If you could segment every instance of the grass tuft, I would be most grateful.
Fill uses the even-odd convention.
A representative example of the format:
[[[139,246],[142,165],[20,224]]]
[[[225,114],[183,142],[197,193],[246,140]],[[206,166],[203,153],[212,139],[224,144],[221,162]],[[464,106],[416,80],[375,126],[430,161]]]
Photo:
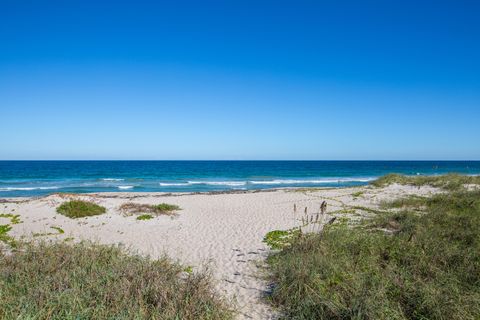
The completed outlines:
[[[61,214],[70,218],[79,218],[98,215],[102,214],[106,212],[106,208],[98,205],[94,203],[80,200],[72,200],[62,203],[57,209],[57,213]]]
[[[352,198],[353,196],[354,200],[363,195],[364,195],[364,191],[359,191],[352,193]]]
[[[138,220],[148,220],[153,219],[153,216],[148,214],[144,214],[139,216],[135,219]]]
[[[63,242],[48,244],[43,242],[38,244],[23,244],[21,249],[9,255],[0,254],[0,319],[152,319],[229,319],[233,316],[212,286],[209,275],[205,273],[183,274],[183,267],[164,258],[154,261],[145,257],[126,254],[117,247],[83,243],[70,245]]]
[[[50,228],[58,232],[54,233],[52,232],[42,233],[33,233],[33,237],[51,236],[60,235],[60,234],[64,234],[65,232],[62,228],[54,226],[51,226]]]
[[[180,210],[180,208],[178,205],[174,205],[165,203],[162,203],[160,204],[152,206],[159,212],[170,212]]]
[[[400,211],[383,213],[355,227],[339,224],[326,227],[321,235],[312,234],[297,238],[280,252],[272,254],[268,260],[272,270],[272,279],[275,284],[271,297],[272,303],[285,311],[285,318],[294,319],[480,319],[480,232],[480,191],[459,191],[435,195],[430,198],[416,198],[404,201],[407,205],[394,204]],[[412,204],[423,209],[421,213],[412,209]]]

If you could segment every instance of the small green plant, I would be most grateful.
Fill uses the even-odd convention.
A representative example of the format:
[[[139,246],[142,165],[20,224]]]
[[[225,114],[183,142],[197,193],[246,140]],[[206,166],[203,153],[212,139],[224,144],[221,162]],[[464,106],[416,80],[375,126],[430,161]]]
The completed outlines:
[[[20,215],[6,214],[0,214],[0,218],[6,218],[10,219],[11,224],[18,224],[22,222],[20,219]]]
[[[135,219],[138,220],[148,220],[153,219],[153,216],[148,214],[144,214],[139,216]]]
[[[335,211],[329,212],[332,214],[355,214],[356,212],[356,210],[352,208],[342,208],[344,209],[340,209]]]
[[[364,191],[360,191],[352,193],[352,197],[355,199],[363,195],[364,193]]]
[[[98,215],[102,214],[106,212],[106,208],[98,205],[94,203],[80,200],[70,200],[72,201],[65,202],[58,207],[57,210],[58,213],[71,218],[79,218]]]
[[[49,227],[51,228],[59,232],[57,233],[59,234],[64,234],[65,232],[62,228],[54,226],[51,226],[53,227]]]
[[[297,228],[286,230],[274,230],[267,233],[263,240],[263,242],[267,244],[271,249],[281,249],[286,247],[290,245],[296,236],[300,235],[300,230]]]
[[[189,274],[192,274],[193,272],[193,267],[191,266],[187,266],[182,270],[185,272]]]
[[[12,247],[16,247],[16,242],[14,238],[8,235],[8,232],[12,229],[11,224],[18,224],[22,222],[19,215],[9,214],[0,214],[0,218],[3,218],[10,219],[10,224],[9,224],[1,225],[0,226],[0,242],[2,242]]]
[[[34,233],[33,236],[34,237],[48,236],[64,234],[65,232],[62,228],[54,226],[51,226],[50,228],[57,231],[56,233],[51,232],[45,233]]]
[[[174,205],[165,203],[160,203],[162,204],[155,205],[152,207],[156,208],[154,209],[160,212],[168,212],[180,210],[180,208],[178,205]]]
[[[12,246],[10,247],[15,247],[16,245],[16,243],[13,237],[9,236],[8,233],[12,228],[10,225],[0,225],[0,242],[2,242],[6,244]]]

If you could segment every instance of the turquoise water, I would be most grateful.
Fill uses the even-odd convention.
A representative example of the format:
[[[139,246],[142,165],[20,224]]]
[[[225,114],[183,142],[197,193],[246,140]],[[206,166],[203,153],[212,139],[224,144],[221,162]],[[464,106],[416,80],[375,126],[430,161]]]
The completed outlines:
[[[149,191],[170,192],[197,192],[262,189],[290,187],[342,187],[366,184],[378,177],[392,172],[410,175],[432,175],[453,172],[468,174],[480,174],[480,161],[0,161],[0,197],[35,196],[58,192],[110,192],[114,191],[143,192]]]

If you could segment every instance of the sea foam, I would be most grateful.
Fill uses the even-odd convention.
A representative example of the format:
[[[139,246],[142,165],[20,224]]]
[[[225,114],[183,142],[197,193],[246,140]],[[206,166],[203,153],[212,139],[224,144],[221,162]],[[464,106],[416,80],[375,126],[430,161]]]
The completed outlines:
[[[135,187],[130,185],[129,185],[126,185],[122,186],[118,186],[118,189],[123,190],[133,189]]]
[[[59,189],[59,187],[53,186],[51,187],[10,187],[0,188],[0,191],[25,191],[42,190],[50,190]]]

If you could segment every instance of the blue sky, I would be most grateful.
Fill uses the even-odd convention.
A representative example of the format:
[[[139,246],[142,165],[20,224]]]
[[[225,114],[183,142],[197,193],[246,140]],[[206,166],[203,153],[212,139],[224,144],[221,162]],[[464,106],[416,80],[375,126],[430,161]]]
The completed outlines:
[[[31,1],[0,0],[0,159],[480,159],[480,1],[157,1]]]

